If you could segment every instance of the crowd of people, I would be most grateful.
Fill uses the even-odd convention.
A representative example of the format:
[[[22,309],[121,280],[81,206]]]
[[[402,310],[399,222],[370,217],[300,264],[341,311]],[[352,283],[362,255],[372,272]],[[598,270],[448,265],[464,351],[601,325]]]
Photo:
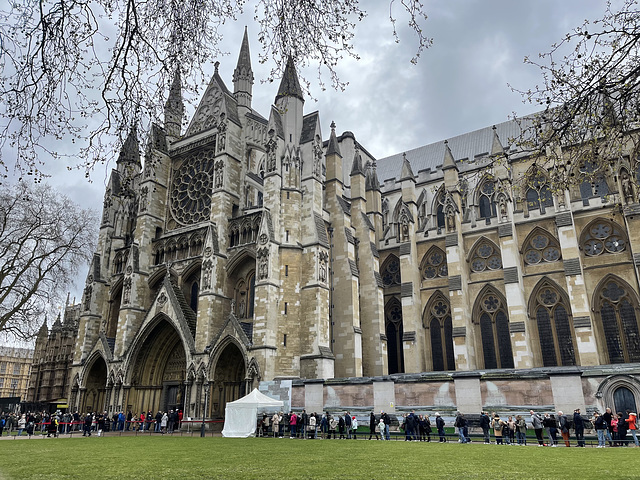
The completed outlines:
[[[527,445],[527,432],[533,429],[538,446],[557,447],[561,438],[567,448],[570,444],[572,430],[578,447],[585,447],[585,428],[594,429],[598,440],[598,449],[608,446],[639,446],[637,413],[628,410],[614,414],[608,407],[603,415],[596,411],[591,418],[584,417],[578,407],[571,416],[559,411],[555,413],[537,413],[531,409],[528,418],[524,415],[508,416],[503,420],[498,413],[481,412],[478,424],[485,444]],[[263,414],[258,423],[257,436],[282,438],[325,439],[356,439],[359,434],[361,438],[390,440],[392,420],[388,413],[381,411],[378,417],[372,411],[369,416],[368,429],[363,435],[364,428],[358,433],[358,419],[348,411],[334,415],[329,412],[307,414],[303,409],[301,414],[277,412],[272,415]],[[403,435],[405,441],[419,441],[430,442],[434,426],[439,442],[446,442],[445,419],[438,413],[434,414],[434,424],[428,413],[416,415],[415,410],[398,417],[399,434]],[[471,425],[463,413],[457,412],[453,424],[460,443],[471,443],[470,431]]]
[[[130,411],[126,414],[122,411],[116,412],[110,417],[106,411],[102,413],[96,412],[81,414],[77,411],[73,413],[62,413],[58,411],[52,414],[45,411],[41,412],[29,412],[22,414],[9,413],[0,415],[0,436],[5,432],[9,435],[26,435],[30,436],[36,433],[46,433],[48,437],[82,431],[82,436],[90,436],[94,433],[100,436],[105,432],[112,431],[139,431],[156,432],[161,434],[172,433],[180,428],[183,418],[182,410],[158,411],[154,416],[151,411],[134,414]]]

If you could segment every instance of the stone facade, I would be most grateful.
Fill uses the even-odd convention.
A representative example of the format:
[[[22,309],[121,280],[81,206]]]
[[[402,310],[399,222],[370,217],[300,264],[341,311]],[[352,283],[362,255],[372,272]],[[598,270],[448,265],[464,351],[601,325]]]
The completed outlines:
[[[70,399],[75,409],[136,410],[183,408],[187,417],[222,416],[226,404],[259,385],[297,406],[382,405],[424,405],[475,410],[487,405],[549,405],[564,396],[592,406],[603,382],[608,382],[611,401],[638,401],[639,324],[638,273],[640,210],[637,191],[620,181],[639,170],[634,153],[626,152],[612,163],[610,176],[568,191],[551,192],[546,173],[515,148],[502,143],[516,134],[516,122],[508,122],[376,161],[349,131],[337,136],[334,124],[324,142],[318,112],[303,114],[304,98],[293,64],[289,60],[272,109],[264,116],[251,107],[253,81],[248,40],[244,35],[231,93],[216,70],[186,130],[182,129],[183,108],[180,76],[176,75],[166,103],[163,128],[154,124],[141,161],[135,129],[125,144],[106,190],[98,245],[86,283],[70,377]],[[537,179],[529,189],[515,183],[525,172]],[[588,369],[601,366],[609,373],[598,376]],[[298,393],[300,378],[310,382]],[[401,375],[416,374],[408,383]]]
[[[27,395],[27,386],[30,374],[34,350],[29,348],[10,347],[2,346],[0,349],[0,398],[10,397],[13,398],[18,397],[23,401]]]

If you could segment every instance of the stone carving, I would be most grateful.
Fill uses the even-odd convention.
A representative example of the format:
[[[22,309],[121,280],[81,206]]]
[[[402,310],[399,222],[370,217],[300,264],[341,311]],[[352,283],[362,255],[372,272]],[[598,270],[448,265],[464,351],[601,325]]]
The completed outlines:
[[[327,268],[328,254],[325,252],[320,252],[319,257],[319,261],[318,278],[320,282],[326,283],[327,281]]]
[[[236,305],[235,299],[231,299],[230,306],[230,313],[233,315],[235,315],[235,303]]]
[[[123,304],[128,304],[130,303],[131,291],[132,281],[130,277],[128,277],[124,280],[123,285],[123,295],[122,300]]]
[[[215,177],[214,188],[222,188],[223,184],[224,163],[221,159],[215,163]]]
[[[165,304],[167,300],[167,297],[164,291],[159,295],[158,300],[158,304],[161,306]]]
[[[507,207],[507,203],[505,195],[500,195],[498,199],[500,216],[500,219],[504,221],[508,219]]]
[[[403,215],[401,218],[401,241],[404,242],[409,241],[409,220],[407,216]]]
[[[271,128],[268,133],[269,139],[266,144],[265,147],[267,155],[267,172],[271,172],[275,171],[276,167],[276,155],[277,143],[275,139],[275,131]]]
[[[257,252],[258,264],[259,279],[264,280],[268,278],[268,262],[269,252],[266,247],[261,249]]]
[[[84,311],[89,311],[90,309],[91,300],[92,292],[92,287],[93,286],[89,285],[85,288],[84,293]]]
[[[321,177],[321,171],[322,159],[323,155],[322,142],[319,135],[316,135],[313,146],[313,175],[317,177]]]
[[[139,211],[142,212],[146,211],[147,207],[148,186],[145,186],[141,188],[139,201]]]
[[[218,125],[218,151],[219,153],[224,151],[226,146],[226,138],[227,126],[224,112],[220,116],[220,121]]]
[[[213,262],[210,260],[206,260],[203,264],[203,289],[208,291],[211,287],[211,282],[212,270]]]
[[[458,207],[452,196],[450,192],[447,192],[444,201],[444,208],[446,228],[448,233],[454,232],[456,227],[455,222],[455,215],[459,212]]]
[[[631,180],[629,175],[626,170],[622,170],[620,177],[622,187],[622,191],[625,203],[633,203],[633,188],[631,184]]]

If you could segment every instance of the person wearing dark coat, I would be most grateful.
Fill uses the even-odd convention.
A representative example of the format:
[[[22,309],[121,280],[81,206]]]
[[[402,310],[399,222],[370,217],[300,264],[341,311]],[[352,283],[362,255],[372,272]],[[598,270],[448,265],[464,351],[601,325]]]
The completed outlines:
[[[415,433],[416,431],[416,417],[413,411],[407,415],[406,420],[406,440],[412,441],[417,440]]]
[[[57,431],[58,425],[57,418],[54,416],[47,416],[45,419],[45,423],[47,423],[47,437],[49,437],[53,434],[54,438],[58,436]]]
[[[370,435],[369,440],[375,435],[376,440],[378,440],[378,434],[376,431],[377,421],[374,412],[370,412],[370,421],[369,425],[370,429]],[[382,434],[384,434],[383,431]]]
[[[480,416],[480,420],[479,422],[481,429],[482,427],[484,441],[485,445],[490,443],[490,420],[488,415],[486,411],[482,411]]]
[[[443,443],[447,441],[445,432],[444,428],[445,426],[445,422],[443,418],[441,417],[439,413],[435,413],[436,419],[436,427],[438,432],[439,438],[439,443]]]
[[[92,413],[88,413],[84,419],[84,427],[83,436],[91,436],[91,430],[93,419]]]
[[[579,408],[574,411],[573,420],[573,424],[578,445],[578,447],[585,447],[584,432],[585,423],[586,419],[581,415]]]

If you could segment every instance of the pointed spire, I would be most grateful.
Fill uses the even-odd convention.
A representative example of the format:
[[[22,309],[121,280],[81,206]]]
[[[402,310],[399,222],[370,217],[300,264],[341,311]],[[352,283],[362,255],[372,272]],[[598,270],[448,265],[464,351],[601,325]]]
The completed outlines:
[[[296,97],[304,102],[304,97],[293,61],[293,57],[289,55],[285,69],[276,98],[276,103],[280,98],[287,97]]]
[[[365,171],[363,167],[362,160],[358,146],[356,145],[355,151],[351,172],[351,176],[360,174],[361,175],[365,176]]]
[[[504,149],[502,145],[498,136],[496,127],[494,124],[492,128],[493,136],[492,145],[490,153],[491,156],[496,156],[503,155],[504,153]]]
[[[336,124],[333,120],[330,126],[331,132],[329,142],[325,156],[337,155],[342,158],[339,147],[335,131]]]
[[[55,321],[52,327],[52,331],[58,331],[62,329],[61,315],[60,312],[59,312]]]
[[[446,140],[444,141],[445,149],[444,158],[442,166],[443,171],[451,168],[455,168],[457,170],[458,168],[456,164],[452,153],[448,145],[448,141]]]
[[[380,185],[377,173],[377,163],[375,159],[371,162],[370,167],[367,171],[366,185],[365,187],[367,191],[372,190],[380,190]]]
[[[409,180],[416,182],[415,181],[415,177],[411,167],[411,165],[408,159],[407,158],[406,153],[407,152],[403,153],[403,161],[401,173],[400,177],[400,181]]]
[[[245,26],[244,34],[240,51],[237,64],[233,74],[234,90],[234,95],[240,106],[251,108],[252,90],[254,79],[251,63],[247,27]]]
[[[121,149],[117,162],[118,164],[123,163],[132,163],[139,166],[140,164],[140,150],[137,135],[137,130],[135,126],[133,126],[130,131]]]
[[[164,128],[168,136],[173,137],[177,139],[181,136],[182,118],[184,114],[184,104],[182,99],[180,67],[178,66],[175,71],[173,80],[165,106],[164,113]]]
[[[39,330],[37,337],[40,338],[45,338],[45,340],[48,336],[47,318],[46,314],[42,325]]]

